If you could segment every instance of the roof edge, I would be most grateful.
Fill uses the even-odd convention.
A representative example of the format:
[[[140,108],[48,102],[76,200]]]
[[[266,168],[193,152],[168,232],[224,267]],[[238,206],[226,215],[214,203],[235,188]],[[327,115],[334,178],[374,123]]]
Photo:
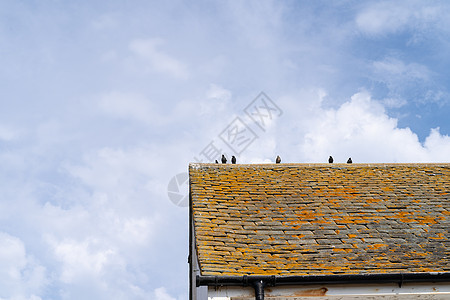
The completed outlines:
[[[368,283],[398,283],[401,288],[402,283],[411,282],[450,282],[450,272],[424,272],[420,273],[390,273],[354,274],[309,275],[291,276],[269,275],[245,275],[241,276],[197,275],[196,282],[197,287],[202,286],[250,286],[257,281],[264,281],[267,286],[292,285],[323,284]]]
[[[275,166],[280,167],[310,167],[325,166],[329,167],[338,166],[346,166],[350,167],[355,166],[372,167],[370,166],[377,167],[400,166],[450,166],[450,163],[445,162],[435,163],[437,162],[429,163],[354,163],[350,164],[346,163],[292,163],[283,163],[279,164],[273,163],[266,163],[232,164],[210,163],[193,163],[189,163],[189,168],[198,169],[204,167],[265,167],[263,166],[271,167]]]

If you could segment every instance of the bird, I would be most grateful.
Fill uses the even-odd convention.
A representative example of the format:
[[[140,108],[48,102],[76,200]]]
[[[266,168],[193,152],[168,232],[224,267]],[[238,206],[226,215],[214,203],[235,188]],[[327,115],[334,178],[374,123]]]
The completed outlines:
[[[277,165],[279,163],[281,163],[281,159],[279,155],[276,157],[276,161]]]
[[[334,163],[332,162],[334,161],[332,156],[329,156],[328,162],[330,163]]]
[[[236,164],[236,157],[234,156],[232,156],[231,160],[232,164]]]
[[[223,164],[226,164],[227,160],[225,156],[223,154],[221,160]]]
[[[351,156],[347,161],[347,163],[351,164],[352,162]]]
[[[216,158],[215,163],[218,164],[218,160]]]

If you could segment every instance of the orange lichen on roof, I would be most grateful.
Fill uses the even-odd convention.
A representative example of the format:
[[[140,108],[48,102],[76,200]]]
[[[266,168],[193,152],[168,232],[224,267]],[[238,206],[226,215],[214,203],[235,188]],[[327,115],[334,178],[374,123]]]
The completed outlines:
[[[450,272],[449,226],[450,222],[450,164],[279,164],[249,165],[190,164],[190,194],[195,248],[201,275],[268,275],[351,274],[405,272]]]

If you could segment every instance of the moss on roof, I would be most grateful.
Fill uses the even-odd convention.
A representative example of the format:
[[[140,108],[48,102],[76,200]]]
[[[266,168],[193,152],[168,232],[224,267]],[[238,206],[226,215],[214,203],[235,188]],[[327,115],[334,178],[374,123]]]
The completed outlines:
[[[450,164],[262,164],[254,165],[191,164],[189,168],[191,205],[195,235],[194,239],[202,275],[294,275],[349,274],[415,272],[450,272],[450,243],[449,239],[450,217]]]

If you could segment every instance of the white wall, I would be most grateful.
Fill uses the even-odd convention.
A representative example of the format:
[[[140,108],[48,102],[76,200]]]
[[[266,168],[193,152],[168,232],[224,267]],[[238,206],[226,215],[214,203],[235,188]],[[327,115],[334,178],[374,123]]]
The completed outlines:
[[[404,283],[400,289],[399,284],[361,285],[330,285],[292,286],[267,287],[265,290],[265,299],[270,300],[298,300],[312,297],[316,300],[325,299],[347,299],[351,300],[362,299],[387,299],[385,300],[396,299],[402,300],[411,299],[450,299],[450,283]],[[254,299],[254,290],[250,287],[222,287],[220,288],[208,287],[208,300],[239,300]]]

